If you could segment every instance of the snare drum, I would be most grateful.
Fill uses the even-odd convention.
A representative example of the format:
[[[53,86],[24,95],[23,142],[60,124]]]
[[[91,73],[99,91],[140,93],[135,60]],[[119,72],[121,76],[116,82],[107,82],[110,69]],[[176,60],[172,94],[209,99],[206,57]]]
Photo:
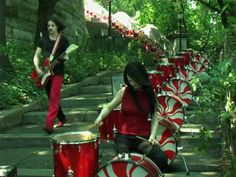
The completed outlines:
[[[121,154],[119,155],[109,162],[99,170],[95,177],[159,177],[163,176],[161,172],[154,162],[145,156],[135,153],[132,153],[128,154]]]
[[[115,109],[113,110],[112,110],[110,114],[104,119],[102,120],[103,124],[103,125],[99,127],[100,139],[110,141],[110,140],[114,140],[115,134],[117,130],[119,127],[118,123],[118,119],[120,122],[120,109]]]
[[[188,83],[188,82],[183,80],[174,78],[170,80],[164,84],[163,85],[161,94],[167,94],[175,96],[180,99],[183,105],[186,106],[190,104],[192,99],[192,92]]]
[[[82,132],[70,132],[56,135],[52,139],[53,144],[54,162],[54,173],[55,177],[63,177],[67,176],[82,177],[93,177],[98,169],[99,165],[98,144],[98,140],[97,135],[88,131]]]

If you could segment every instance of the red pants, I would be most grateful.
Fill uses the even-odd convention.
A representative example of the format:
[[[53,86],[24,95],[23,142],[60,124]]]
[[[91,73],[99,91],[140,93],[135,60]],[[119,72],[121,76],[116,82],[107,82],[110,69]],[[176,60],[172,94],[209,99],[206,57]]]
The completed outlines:
[[[52,77],[48,82],[50,82],[46,84],[49,85],[50,90],[46,89],[46,91],[48,91],[49,104],[48,107],[48,113],[46,121],[46,127],[49,129],[53,129],[54,121],[55,119],[58,115],[60,100],[60,92],[63,82],[63,76],[57,75],[53,76]]]

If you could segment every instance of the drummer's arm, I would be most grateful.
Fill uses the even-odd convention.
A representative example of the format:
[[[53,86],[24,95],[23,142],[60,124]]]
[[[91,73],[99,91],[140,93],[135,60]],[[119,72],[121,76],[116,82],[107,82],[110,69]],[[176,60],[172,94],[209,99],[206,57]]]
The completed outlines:
[[[162,118],[158,112],[156,111],[155,111],[152,117],[151,122],[151,133],[149,139],[149,140],[152,144],[156,144],[157,142],[156,138],[157,134],[157,133],[159,122]]]
[[[111,102],[104,106],[99,115],[95,121],[95,124],[99,124],[103,119],[109,115],[112,110],[119,106],[122,100],[122,98],[124,94],[125,87],[124,87],[120,89],[112,100]]]

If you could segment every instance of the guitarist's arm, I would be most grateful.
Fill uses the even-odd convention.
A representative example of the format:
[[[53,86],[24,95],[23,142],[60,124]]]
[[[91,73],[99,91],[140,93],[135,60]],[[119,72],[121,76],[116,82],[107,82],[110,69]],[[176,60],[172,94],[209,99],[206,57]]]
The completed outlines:
[[[39,65],[40,61],[40,57],[42,52],[42,49],[39,47],[37,47],[35,53],[33,60],[33,61],[35,68],[36,72],[40,75],[44,73],[43,72],[40,67]]]

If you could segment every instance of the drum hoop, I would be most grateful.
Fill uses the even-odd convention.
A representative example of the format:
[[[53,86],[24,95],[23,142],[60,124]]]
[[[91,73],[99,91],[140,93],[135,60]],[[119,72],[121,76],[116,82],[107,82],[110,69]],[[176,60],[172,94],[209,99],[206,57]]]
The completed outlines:
[[[175,64],[173,63],[157,63],[157,66],[175,66]]]
[[[167,58],[170,59],[182,59],[183,61],[184,57],[182,56],[174,56],[172,57]]]
[[[51,140],[52,143],[65,145],[66,144],[83,144],[87,143],[96,142],[98,141],[98,135],[95,133],[89,132],[83,131],[85,132],[68,132],[60,134],[54,136]],[[78,135],[83,133],[90,133],[91,137],[92,138],[88,140],[74,141],[76,140],[70,141],[66,141],[64,140],[60,141],[57,139],[55,138],[60,137],[62,137],[66,135]]]

